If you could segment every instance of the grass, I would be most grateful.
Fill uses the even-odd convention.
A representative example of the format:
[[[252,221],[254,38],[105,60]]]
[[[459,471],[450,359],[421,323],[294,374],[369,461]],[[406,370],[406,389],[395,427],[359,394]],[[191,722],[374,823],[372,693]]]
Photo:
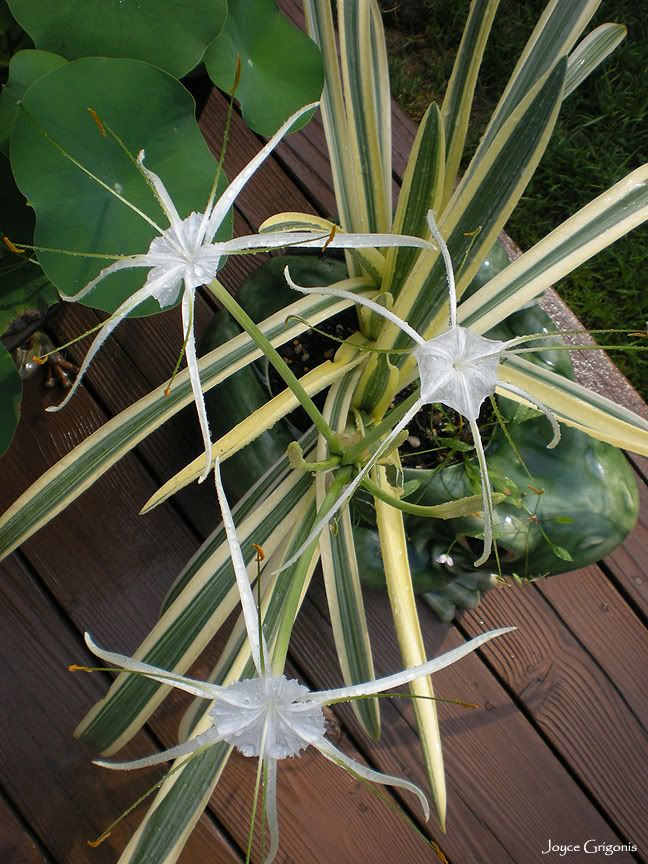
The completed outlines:
[[[636,0],[611,0],[604,2],[587,29],[609,20],[627,25],[628,38],[565,103],[551,141],[538,170],[505,228],[523,249],[527,249],[590,200],[648,159],[648,91],[645,86],[645,59],[648,46],[648,21]],[[393,95],[414,119],[419,119],[431,101],[441,102],[469,7],[469,0],[390,0],[383,0]],[[645,329],[648,313],[648,233],[644,228],[636,230],[585,264],[555,287],[588,329]],[[467,149],[470,156],[530,33],[545,4],[544,0],[519,0],[515,5],[501,2],[480,72]],[[648,399],[648,355],[644,352],[614,352],[614,361]]]

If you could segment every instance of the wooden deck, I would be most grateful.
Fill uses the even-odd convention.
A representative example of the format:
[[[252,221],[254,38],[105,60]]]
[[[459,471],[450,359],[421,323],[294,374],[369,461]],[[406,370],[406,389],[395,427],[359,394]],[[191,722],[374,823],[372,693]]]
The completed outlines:
[[[442,836],[433,824],[428,829],[450,864],[612,861],[616,864],[648,860],[648,829],[645,722],[648,715],[648,640],[644,626],[648,603],[648,461],[633,458],[642,491],[643,519],[625,545],[599,565],[527,587],[489,592],[478,611],[462,614],[453,625],[439,624],[424,607],[420,609],[429,657],[487,628],[514,623],[519,629],[435,677],[437,693],[479,703],[480,711],[441,706],[449,796],[448,833]],[[68,674],[69,662],[90,662],[81,634],[88,628],[100,643],[130,654],[153,624],[166,589],[219,516],[212,488],[195,485],[146,517],[136,515],[153,490],[200,449],[195,413],[189,409],[162,428],[0,566],[0,668],[4,721],[0,744],[0,863],[9,864],[115,862],[142,814],[138,811],[97,850],[86,846],[156,778],[154,772],[111,773],[90,765],[93,754],[71,737],[76,723],[107,688],[107,676]],[[28,384],[21,425],[10,452],[0,461],[0,510],[4,510],[38,476],[102,423],[167,378],[182,345],[179,316],[177,309],[156,318],[123,323],[93,364],[83,388],[64,412],[45,415],[43,408],[49,397],[36,380]],[[282,764],[278,778],[282,842],[278,863],[435,862],[435,853],[381,801],[314,752]],[[320,126],[315,122],[283,145],[238,199],[237,230],[241,234],[279,210],[334,210]],[[180,857],[182,864],[241,862],[248,824],[256,761],[236,756],[231,760],[207,810]],[[346,709],[338,711],[340,745],[379,768],[426,783],[409,704],[400,699],[383,705],[383,736],[377,744],[365,740]],[[315,688],[340,684],[322,587],[317,578],[298,620],[290,657],[294,672]],[[125,759],[172,743],[185,700],[174,694],[125,751]],[[399,668],[386,597],[366,597],[378,674]],[[52,337],[63,342],[98,321],[92,310],[67,305],[52,321]],[[225,165],[231,177],[258,149],[259,141],[236,117]],[[215,150],[219,150],[226,102],[213,92],[202,114],[202,128]],[[550,842],[560,844],[636,844],[638,852],[543,854]],[[396,172],[400,174],[413,132],[409,122],[395,113]],[[258,261],[240,257],[227,264],[225,283],[233,290]],[[597,361],[587,374],[618,396],[620,387]],[[202,329],[214,311],[208,299],[201,296],[196,321]],[[209,657],[191,670],[197,677],[208,671]],[[80,359],[87,348],[87,341],[70,353]],[[413,802],[395,795],[395,807]]]

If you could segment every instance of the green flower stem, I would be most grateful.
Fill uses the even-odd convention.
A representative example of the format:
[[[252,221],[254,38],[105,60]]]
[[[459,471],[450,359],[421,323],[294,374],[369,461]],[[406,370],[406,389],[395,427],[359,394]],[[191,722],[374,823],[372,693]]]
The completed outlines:
[[[471,496],[467,498],[436,505],[419,505],[398,498],[389,494],[367,477],[361,483],[374,497],[404,512],[421,517],[446,519],[467,515],[481,507],[481,496]],[[502,502],[506,496],[497,492],[493,497],[493,503],[497,504]]]
[[[374,427],[357,443],[346,450],[343,457],[342,464],[353,464],[357,462],[367,450],[372,449],[394,426],[407,412],[416,402],[420,397],[419,387],[411,395],[397,406],[378,424]]]
[[[295,565],[290,584],[290,590],[284,600],[282,610],[282,618],[278,629],[278,633],[273,652],[273,668],[276,674],[282,674],[285,665],[291,633],[298,610],[306,575],[313,555],[319,542],[318,536],[303,553]],[[318,520],[331,509],[337,500],[342,490],[350,480],[352,475],[352,467],[345,467],[336,472],[326,495],[312,523],[316,525]]]
[[[337,438],[320,412],[297,378],[264,334],[219,281],[215,278],[208,286],[211,291],[238,323],[248,334],[268,359],[298,400],[320,433],[326,440],[331,453],[341,453],[341,448]]]

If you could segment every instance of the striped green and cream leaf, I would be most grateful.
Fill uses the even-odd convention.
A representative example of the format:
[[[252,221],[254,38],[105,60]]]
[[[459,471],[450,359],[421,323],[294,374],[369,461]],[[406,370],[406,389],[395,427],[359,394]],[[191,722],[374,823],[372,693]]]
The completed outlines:
[[[0,520],[0,557],[4,557],[61,511],[142,440],[193,400],[188,373],[184,371],[178,374],[169,395],[165,395],[166,386],[161,386],[110,420],[46,472],[5,512]],[[276,347],[303,333],[310,324],[316,324],[352,305],[349,301],[328,297],[304,297],[262,322],[259,327]],[[202,386],[205,391],[215,386],[227,377],[260,357],[261,353],[246,334],[241,334],[203,357],[199,362]],[[293,319],[286,325],[286,318],[291,315],[300,316]]]
[[[641,455],[648,456],[648,422],[631,411],[579,384],[519,357],[513,357],[507,359],[500,367],[498,378],[523,389],[541,402],[557,416],[558,420],[583,431],[592,437]],[[507,391],[501,394],[526,404],[525,399],[518,399]]]
[[[555,123],[561,99],[566,63],[565,58],[543,79],[537,83],[512,113],[496,137],[487,155],[472,173],[459,184],[438,225],[455,264],[458,297],[469,283],[522,195],[546,147]],[[423,252],[419,256],[406,285],[395,304],[393,311],[428,339],[447,327],[447,288],[444,262],[439,253]],[[408,347],[410,339],[387,321],[377,345],[381,348]],[[401,355],[393,361],[402,367],[407,355]]]
[[[335,531],[323,530],[319,541],[322,567],[330,616],[337,653],[345,686],[375,679],[370,642],[362,595],[359,571],[353,537],[350,508],[346,507],[337,516]],[[333,430],[345,432],[352,397],[358,377],[357,373],[351,373],[331,388],[324,409],[324,415]],[[365,731],[373,738],[378,738],[380,733],[380,717],[377,700],[360,700],[353,703],[354,712]],[[321,471],[316,478],[317,502],[321,510],[326,495],[327,477]],[[326,442],[319,438],[317,460],[323,460],[327,457]]]
[[[376,515],[387,588],[404,669],[425,663],[426,654],[413,590],[407,550],[407,543],[402,512],[375,498]],[[445,831],[446,805],[446,790],[441,738],[431,678],[419,678],[410,684],[410,690],[415,697],[412,701],[430,783],[436,815],[441,828]],[[393,497],[398,495],[398,490],[389,484],[385,468],[379,465],[374,472],[376,484]]]
[[[394,233],[424,237],[427,231],[426,217],[428,210],[439,213],[444,184],[445,144],[444,124],[438,108],[433,102],[428,108],[421,121],[409,156],[398,200],[392,229]],[[388,291],[397,298],[417,257],[417,250],[409,247],[400,247],[387,250],[381,291]]]
[[[353,170],[354,160],[350,159],[351,145],[344,102],[331,4],[313,0],[303,0],[307,33],[320,48],[325,70],[325,83],[320,104],[332,172],[335,195],[342,227],[348,231],[361,231],[359,214],[360,197],[356,187],[359,180]]]
[[[599,6],[602,0],[550,0],[531,35],[491,118],[468,171],[473,171],[490,148],[500,130],[516,108],[538,81],[552,69],[559,60],[570,52]]]
[[[485,332],[564,277],[581,264],[648,219],[648,163],[635,170],[589,203],[498,274],[471,297],[460,305],[458,312],[459,323],[480,333]]]
[[[584,38],[569,56],[567,73],[563,98],[571,94],[618,46],[625,38],[627,34],[627,29],[623,24],[607,23],[599,26]]]
[[[446,153],[444,189],[442,193],[444,205],[451,198],[463,152],[477,78],[494,17],[500,0],[473,0],[441,109],[446,139]],[[437,214],[441,209],[433,208]]]
[[[183,674],[196,659],[240,601],[227,543],[222,540],[223,532],[220,526],[204,543],[192,560],[183,577],[184,586],[135,653],[134,658],[167,670],[174,674]],[[76,731],[77,736],[105,754],[112,754],[130,740],[168,693],[169,687],[145,677],[122,672],[116,679],[108,693],[86,716]],[[254,543],[261,545],[269,556],[274,552],[291,526],[304,515],[304,499],[313,488],[310,476],[291,471],[267,497],[260,499],[254,491],[235,508],[234,515],[237,520],[243,554],[253,579],[256,574]],[[281,472],[287,471],[287,460],[282,460]],[[239,518],[239,512],[248,514],[243,518]],[[256,499],[256,506],[249,506]]]
[[[385,232],[391,229],[391,141],[383,141],[386,119],[391,116],[391,108],[386,58],[380,55],[385,51],[384,42],[380,47],[376,27],[376,16],[371,14],[375,0],[356,2],[352,0],[338,0],[338,25],[342,79],[350,151],[346,154],[356,178],[356,190],[359,196],[358,217],[361,223],[354,229],[363,232]],[[389,164],[383,163],[389,156]]]

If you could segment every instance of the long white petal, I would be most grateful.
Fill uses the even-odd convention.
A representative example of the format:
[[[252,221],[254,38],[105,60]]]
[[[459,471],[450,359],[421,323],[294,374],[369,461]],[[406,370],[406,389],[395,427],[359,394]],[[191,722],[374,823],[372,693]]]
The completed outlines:
[[[96,286],[101,281],[113,273],[125,269],[141,267],[151,268],[157,263],[155,259],[146,254],[121,259],[102,269],[97,276],[86,285],[78,292],[72,295],[61,294],[62,299],[69,302],[76,302],[89,294]]]
[[[145,151],[141,150],[138,155],[137,160],[137,166],[149,183],[153,190],[159,203],[171,225],[176,225],[182,221],[175,206],[164,184],[158,175],[144,166]]]
[[[436,251],[436,247],[428,241],[412,235],[386,234],[336,233],[332,239],[329,234],[304,231],[278,231],[270,232],[253,235],[247,235],[228,241],[213,244],[220,254],[230,254],[252,249],[278,248],[291,246],[301,246],[309,248],[363,248],[410,247]]]
[[[489,557],[491,552],[493,539],[492,524],[492,492],[489,479],[488,470],[481,437],[476,420],[469,420],[469,421],[480,468],[482,490],[484,530],[483,547],[482,555],[474,562],[474,566],[478,567],[485,563]]]
[[[205,235],[208,241],[212,240],[244,186],[299,118],[309,111],[315,109],[319,103],[312,103],[303,107],[293,114],[288,119],[260,151],[242,170],[231,182],[223,194],[215,204],[208,220]]]
[[[418,797],[426,822],[430,816],[430,810],[428,801],[422,790],[414,783],[402,778],[376,771],[360,763],[348,756],[325,740],[315,745],[321,754],[332,762],[365,780],[379,784],[398,787],[411,792]]]
[[[85,632],[85,641],[88,647],[96,656],[105,661],[111,666],[120,667],[127,671],[142,674],[160,683],[175,687],[196,696],[211,700],[219,698],[226,699],[226,689],[217,685],[177,675],[146,663],[139,661],[127,656],[105,650],[95,643],[89,633]]]
[[[335,504],[328,511],[317,523],[299,549],[273,573],[278,573],[295,563],[312,542],[320,533],[344,504],[354,493],[368,472],[410,421],[424,403],[419,399],[410,409],[390,433],[388,437],[382,441],[378,448],[351,483],[343,489]]]
[[[276,856],[279,846],[279,831],[277,801],[277,760],[267,756],[267,787],[265,791],[266,813],[266,817],[270,839],[270,847],[266,856],[263,861],[263,864],[272,864]]]
[[[56,412],[65,407],[77,391],[86,372],[95,356],[120,322],[133,310],[150,297],[150,285],[145,285],[125,301],[104,324],[93,341],[83,361],[73,384],[63,400],[56,406],[49,406],[45,409],[49,412]]]
[[[439,230],[434,218],[432,211],[430,210],[427,215],[428,226],[433,236],[439,247],[445,264],[447,281],[449,292],[450,320],[450,326],[455,328],[457,319],[457,302],[455,282],[452,263],[448,248]]]
[[[269,665],[269,654],[263,633],[259,634],[259,615],[252,591],[230,507],[222,483],[219,458],[216,458],[214,470],[216,490],[219,502],[233,567],[240,596],[242,609],[252,656],[258,675],[262,676],[261,650],[265,661]]]
[[[543,413],[551,425],[553,434],[551,441],[547,445],[547,449],[553,449],[559,443],[561,436],[561,431],[557,420],[553,412],[545,405],[534,396],[525,390],[507,382],[498,381],[498,388],[515,394],[526,400],[536,407],[542,413]]]
[[[372,695],[401,686],[419,678],[432,674],[451,665],[492,639],[518,629],[514,627],[505,627],[484,633],[438,657],[425,663],[373,681],[362,683],[344,688],[313,692],[308,696],[308,702],[324,705],[339,701],[344,701],[361,696]]]
[[[203,482],[210,473],[212,461],[212,445],[206,406],[200,380],[200,374],[196,352],[194,324],[194,293],[192,289],[185,288],[182,300],[182,315],[183,331],[186,335],[185,353],[194,400],[197,411],[205,452],[205,468],[198,482]]]
[[[132,770],[157,765],[181,757],[217,743],[222,740],[211,730],[168,749],[142,758],[126,761],[118,761],[98,759],[93,760],[93,764],[113,770]]]
[[[327,286],[311,287],[303,287],[294,282],[290,275],[288,265],[284,270],[284,275],[289,286],[293,289],[304,294],[312,294],[334,296],[349,300],[369,308],[398,327],[419,345],[424,346],[427,342],[409,324],[389,310],[372,300],[345,290]]]

